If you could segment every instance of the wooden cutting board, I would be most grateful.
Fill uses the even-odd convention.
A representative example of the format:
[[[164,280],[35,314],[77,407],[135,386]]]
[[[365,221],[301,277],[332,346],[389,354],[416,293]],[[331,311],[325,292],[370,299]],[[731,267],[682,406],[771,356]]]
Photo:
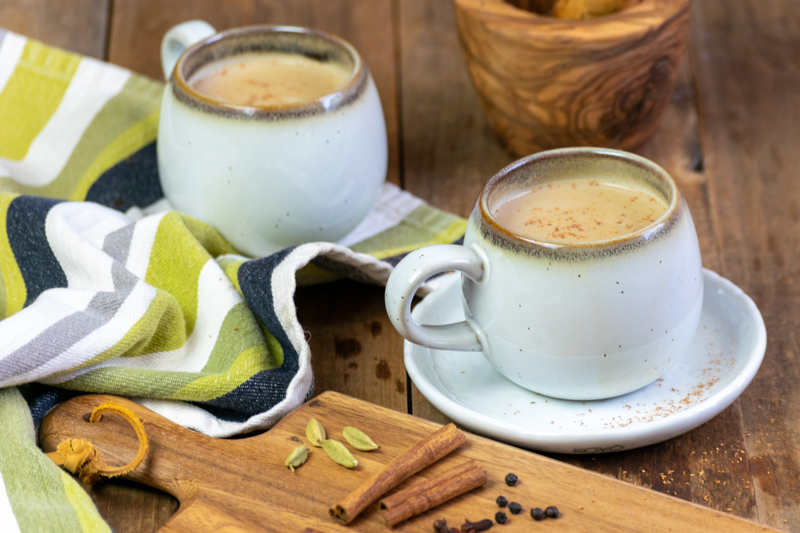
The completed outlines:
[[[106,464],[123,465],[134,457],[139,446],[132,427],[117,414],[105,414],[97,423],[84,422],[84,415],[108,400],[131,408],[143,421],[150,440],[150,450],[144,462],[125,478],[169,492],[181,502],[178,512],[159,532],[223,532],[260,531],[317,533],[351,531],[388,532],[375,503],[347,527],[330,518],[327,509],[415,442],[438,429],[439,425],[329,391],[300,407],[263,435],[239,439],[213,439],[181,427],[133,402],[112,396],[90,395],[77,397],[58,406],[45,418],[40,431],[40,446],[49,453],[65,438],[85,438],[98,445]],[[459,527],[466,517],[473,521],[493,517],[499,509],[494,500],[501,494],[523,505],[523,514],[510,516],[507,524],[493,527],[508,533],[534,530],[566,532],[749,532],[774,530],[665,495],[587,471],[469,433],[465,446],[403,483],[399,490],[472,459],[486,467],[489,479],[487,485],[399,525],[393,530],[432,532],[434,519],[445,518],[451,527]],[[341,431],[347,424],[362,429],[382,447],[374,452],[354,452],[360,464],[352,471],[334,463],[321,448],[312,448],[307,462],[292,473],[283,462],[293,449],[306,441],[304,428],[311,417],[321,421],[329,437],[344,442]],[[532,507],[558,506],[562,518],[534,522],[529,514]],[[516,486],[508,488],[503,479],[511,471],[520,477]]]

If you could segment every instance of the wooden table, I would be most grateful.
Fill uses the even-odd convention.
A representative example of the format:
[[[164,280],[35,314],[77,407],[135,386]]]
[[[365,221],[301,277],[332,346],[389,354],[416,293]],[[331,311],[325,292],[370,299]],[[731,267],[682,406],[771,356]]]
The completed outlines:
[[[800,290],[800,192],[794,184],[800,165],[800,5],[793,0],[695,0],[689,59],[657,136],[638,151],[669,170],[687,197],[699,233],[704,265],[738,284],[755,300],[766,321],[769,338],[765,360],[753,383],[731,407],[698,429],[667,442],[628,452],[595,456],[555,456],[560,460],[788,531],[800,531]],[[0,4],[0,25],[46,42],[112,62],[160,80],[159,39],[174,24],[198,17],[220,29],[263,22],[311,26],[345,37],[361,51],[375,79],[383,101],[390,145],[389,180],[441,208],[466,216],[485,180],[512,160],[490,130],[468,78],[459,45],[449,0],[233,0],[224,3],[214,0],[8,0]],[[439,422],[446,419],[421,396],[404,372],[401,339],[386,319],[381,288],[343,282],[299,291],[297,299],[300,321],[310,334],[317,393],[330,389]],[[108,482],[92,491],[101,512],[118,533],[154,531],[177,509],[172,497],[123,482]]]

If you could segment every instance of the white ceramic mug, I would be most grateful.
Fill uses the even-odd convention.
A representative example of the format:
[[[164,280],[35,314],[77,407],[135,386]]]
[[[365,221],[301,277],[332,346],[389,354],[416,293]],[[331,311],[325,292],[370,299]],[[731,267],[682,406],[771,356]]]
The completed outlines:
[[[528,389],[557,398],[580,400],[601,399],[625,394],[653,382],[679,360],[688,347],[698,325],[703,303],[703,276],[698,242],[691,215],[673,179],[656,164],[633,154],[609,149],[573,148],[544,152],[521,159],[498,172],[484,187],[470,217],[464,244],[426,247],[409,254],[393,271],[386,288],[386,307],[393,324],[406,339],[429,348],[462,351],[480,351],[503,376]],[[622,179],[665,201],[669,208],[653,224],[633,233],[612,239],[585,243],[558,243],[531,239],[501,226],[491,211],[502,200],[538,184],[561,180],[602,176]],[[466,322],[440,326],[420,325],[410,315],[411,301],[419,286],[432,275],[449,270],[462,271],[462,293]]]
[[[292,245],[315,241],[336,241],[354,229],[367,214],[381,191],[387,170],[387,141],[383,114],[375,84],[358,52],[343,40],[321,32],[303,28],[272,26],[252,26],[218,33],[204,21],[188,21],[169,30],[162,43],[162,65],[168,82],[162,102],[157,145],[159,170],[163,192],[174,208],[213,225],[239,250],[253,256],[263,256]],[[278,106],[243,106],[212,100],[194,91],[187,82],[197,70],[211,62],[238,54],[271,51],[298,53],[322,61],[335,61],[352,70],[349,80],[334,92],[307,103]]]

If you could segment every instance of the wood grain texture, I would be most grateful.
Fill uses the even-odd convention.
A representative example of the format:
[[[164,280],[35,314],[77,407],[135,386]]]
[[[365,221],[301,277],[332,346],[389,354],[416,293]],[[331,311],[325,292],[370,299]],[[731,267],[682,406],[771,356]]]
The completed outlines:
[[[768,347],[760,370],[740,400],[750,470],[753,475],[759,521],[789,531],[800,531],[800,459],[800,390],[797,386],[800,367],[797,324],[800,305],[800,270],[797,259],[800,248],[800,198],[796,176],[800,163],[800,152],[797,148],[800,131],[800,16],[796,1],[705,0],[698,3],[693,34],[692,58],[697,87],[702,142],[705,154],[705,171],[709,185],[711,212],[719,236],[722,273],[745,290],[762,310],[768,333]]]
[[[100,59],[104,59],[106,55],[106,38],[108,27],[109,0],[16,0],[0,2],[0,27],[7,29],[54,46]]]
[[[163,78],[160,62],[160,43],[163,36],[172,26],[188,20],[197,19],[205,20],[218,30],[257,24],[293,25],[314,28],[342,37],[353,45],[362,56],[374,79],[381,99],[387,128],[389,152],[388,180],[399,184],[397,83],[395,78],[394,41],[391,0],[372,0],[365,2],[358,0],[229,0],[222,4],[216,0],[175,0],[168,2],[153,0],[115,0],[109,45],[109,61],[159,80]]]
[[[446,424],[452,422],[452,420],[437,409],[425,398],[413,382],[412,381],[410,390],[412,407],[410,412],[415,416],[441,424]]]
[[[84,487],[88,492],[101,515],[116,533],[149,533],[157,530],[171,518],[178,509],[178,500],[162,491],[141,484],[119,479],[114,479],[89,487]],[[129,509],[121,513],[120,509]]]
[[[463,217],[468,216],[485,182],[502,167],[514,160],[502,147],[491,131],[470,83],[458,43],[452,4],[442,1],[399,0],[399,28],[401,55],[401,68],[404,184],[408,191],[426,200],[436,207],[453,212]]]
[[[402,351],[402,338],[392,326],[385,311],[382,288],[349,281],[341,281],[323,286],[300,288],[295,299],[298,311],[298,319],[307,332],[311,349],[315,383],[314,395],[330,390],[365,399],[376,404],[403,412],[407,411],[407,383]]]
[[[524,155],[546,149],[570,146],[600,146],[629,149],[639,146],[651,137],[668,102],[688,38],[689,0],[648,0],[615,14],[590,20],[572,21],[543,16],[512,6],[504,0],[455,0],[456,18],[466,60],[473,83],[494,130],[514,153]]]
[[[439,428],[436,424],[334,393],[327,392],[294,411],[264,435],[236,440],[213,439],[183,428],[130,401],[108,396],[84,395],[62,403],[47,416],[40,432],[40,446],[50,452],[65,438],[83,437],[97,444],[107,463],[124,464],[139,446],[128,423],[114,413],[94,424],[84,422],[83,415],[101,402],[114,401],[132,409],[144,421],[151,448],[143,464],[125,478],[163,489],[181,500],[181,509],[160,531],[175,533],[196,533],[200,531],[302,531],[307,527],[321,531],[387,531],[376,501],[348,527],[338,524],[328,514],[328,508],[377,472],[411,446]],[[476,520],[492,516],[497,509],[495,499],[500,492],[523,504],[526,511],[533,505],[557,505],[561,515],[555,527],[566,533],[589,531],[600,533],[654,531],[706,532],[710,531],[751,532],[772,530],[757,524],[671,498],[486,439],[468,434],[466,444],[394,489],[399,492],[410,485],[439,475],[471,459],[486,468],[489,480],[486,485],[398,525],[394,531],[430,531],[433,520],[444,517],[459,523],[465,517]],[[359,465],[355,470],[345,470],[315,449],[307,462],[293,473],[283,465],[284,458],[303,440],[304,428],[312,416],[324,425],[330,438],[337,438],[345,425],[361,426],[378,439],[381,449],[368,453],[358,453]],[[503,531],[529,531],[533,522],[529,515],[512,516]],[[509,470],[521,478],[513,488],[505,485],[503,479]]]

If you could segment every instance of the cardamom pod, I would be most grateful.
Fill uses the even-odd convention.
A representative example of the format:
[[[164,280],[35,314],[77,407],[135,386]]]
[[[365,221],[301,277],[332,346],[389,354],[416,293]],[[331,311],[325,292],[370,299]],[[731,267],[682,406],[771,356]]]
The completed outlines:
[[[312,445],[318,447],[322,447],[323,443],[326,439],[326,432],[323,426],[313,417],[308,423],[306,429],[306,434],[307,438]]]
[[[343,429],[343,434],[348,443],[356,449],[362,451],[368,451],[377,449],[380,447],[375,443],[364,433],[355,427],[348,426]]]
[[[325,452],[337,463],[347,468],[355,468],[358,464],[358,462],[348,449],[340,442],[333,440],[323,440],[322,445]]]
[[[309,448],[304,445],[302,445],[295,448],[289,455],[285,461],[285,466],[287,466],[290,470],[294,471],[296,467],[300,466],[306,462],[308,456]]]

